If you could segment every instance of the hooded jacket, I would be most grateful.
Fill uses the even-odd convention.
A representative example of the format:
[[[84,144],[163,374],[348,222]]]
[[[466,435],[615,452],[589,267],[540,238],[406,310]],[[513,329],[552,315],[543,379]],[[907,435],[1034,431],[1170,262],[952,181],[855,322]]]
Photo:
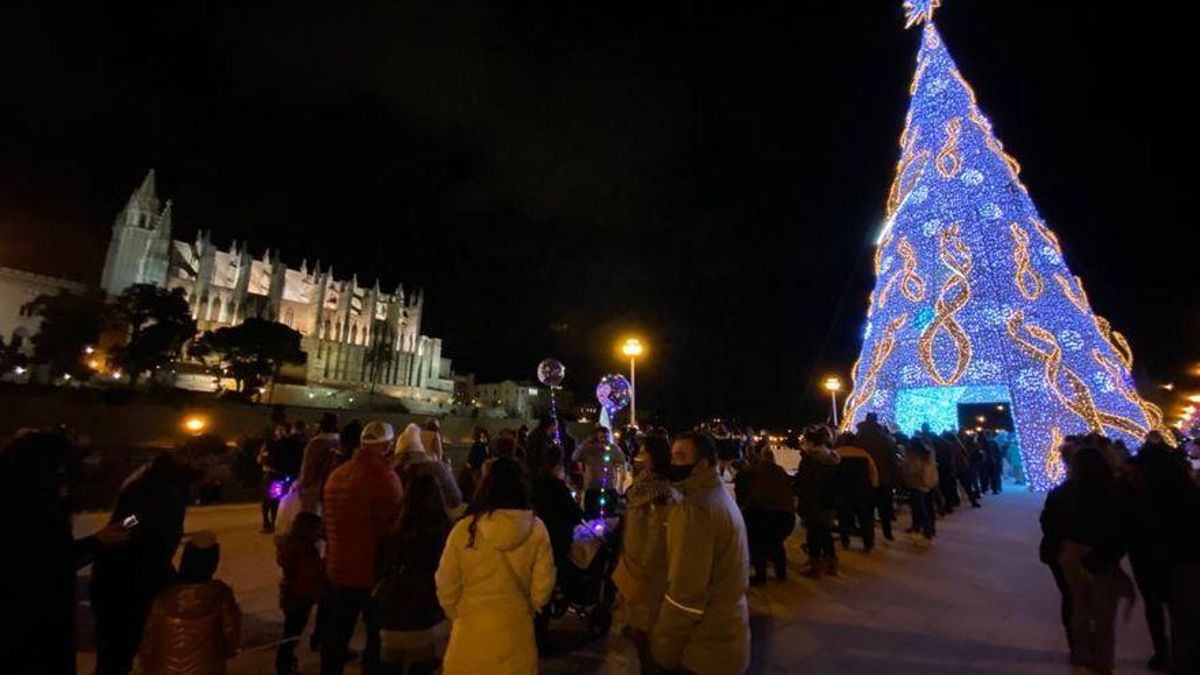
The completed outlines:
[[[324,516],[327,546],[326,563],[327,578],[333,583],[353,588],[370,589],[375,585],[375,567],[380,541],[389,531],[399,510],[402,494],[400,480],[383,457],[383,445],[364,445],[359,448],[352,459],[333,471],[326,483],[324,491]]]
[[[528,510],[500,509],[476,519],[469,516],[458,522],[451,531],[435,576],[438,600],[453,623],[442,670],[446,675],[486,673],[532,675],[536,674],[538,661],[533,626],[533,613],[548,601],[554,587],[556,575],[548,533],[541,520]],[[474,544],[469,547],[472,521],[475,525]]]
[[[713,468],[694,471],[692,476],[678,485],[683,495],[682,501],[672,509],[667,521],[667,547],[668,569],[667,589],[651,634],[652,653],[656,664],[669,669],[683,668],[701,675],[735,675],[745,672],[750,663],[750,641],[746,592],[749,574],[747,539],[742,515]]]
[[[304,449],[300,472],[297,484],[300,492],[301,508],[307,512],[320,513],[318,506],[321,499],[325,482],[333,469],[340,446],[340,436],[336,433],[322,433],[310,439]]]
[[[240,643],[241,614],[230,588],[221,581],[213,580],[203,583],[175,584],[161,593],[154,601],[146,625],[140,652],[142,671],[148,675],[223,675],[226,671],[226,660],[234,655]]]
[[[672,508],[681,498],[679,493],[664,480],[648,469],[638,475],[628,491],[620,562],[621,574],[614,574],[614,579],[625,605],[627,623],[634,629],[649,632],[658,614],[667,586],[667,520]]]

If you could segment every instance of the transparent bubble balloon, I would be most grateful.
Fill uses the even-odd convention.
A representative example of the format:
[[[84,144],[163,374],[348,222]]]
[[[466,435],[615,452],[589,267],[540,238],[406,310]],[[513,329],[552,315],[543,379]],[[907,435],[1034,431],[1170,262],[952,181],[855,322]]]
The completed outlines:
[[[602,378],[596,389],[596,396],[599,404],[607,410],[610,417],[630,404],[630,385],[627,379],[618,374],[614,375],[610,374]]]
[[[540,382],[545,385],[554,388],[560,387],[565,377],[565,367],[559,360],[552,358],[547,358],[538,365],[537,371],[537,375]]]

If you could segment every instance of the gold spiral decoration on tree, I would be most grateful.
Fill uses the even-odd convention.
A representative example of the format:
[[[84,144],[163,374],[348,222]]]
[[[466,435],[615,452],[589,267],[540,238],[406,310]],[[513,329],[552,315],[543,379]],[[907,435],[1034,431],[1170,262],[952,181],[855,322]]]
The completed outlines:
[[[1096,405],[1090,389],[1082,378],[1062,362],[1062,349],[1053,333],[1035,324],[1025,322],[1023,311],[1017,310],[1010,319],[1007,326],[1010,337],[1029,355],[1042,362],[1047,387],[1063,406],[1080,417],[1091,432],[1103,434],[1106,427],[1118,430],[1137,438],[1144,436],[1146,429],[1134,421],[1122,416],[1100,410]],[[1063,381],[1070,388],[1068,393],[1063,393],[1062,386]],[[1022,329],[1029,335],[1028,339],[1022,333]]]
[[[943,178],[949,179],[957,175],[962,163],[961,153],[958,147],[962,126],[962,117],[954,117],[947,121],[945,125],[946,139],[935,160],[936,167]]]
[[[1120,332],[1113,330],[1108,320],[1099,315],[1093,315],[1096,326],[1102,336],[1116,355],[1119,357],[1127,370],[1131,370],[1133,362],[1133,357],[1132,350],[1125,337]]]
[[[1055,278],[1064,295],[1073,306],[1079,311],[1084,314],[1089,314],[1091,313],[1087,295],[1083,288],[1081,279],[1077,276],[1074,277],[1074,286],[1061,273],[1056,273]]]
[[[893,182],[889,190],[885,213],[885,220],[890,223],[906,197],[920,179],[928,159],[929,153],[927,149],[917,150],[917,144],[920,133],[920,127],[911,127],[906,120],[905,130],[901,137],[901,144],[902,152],[897,167]]]
[[[871,354],[871,360],[868,366],[867,371],[861,382],[855,382],[854,390],[845,403],[842,424],[842,429],[848,429],[853,422],[858,410],[869,400],[876,390],[878,375],[892,353],[897,343],[896,335],[903,327],[907,320],[907,314],[903,313],[893,318],[884,329],[883,334],[875,344]],[[856,367],[852,373],[857,371],[857,361]]]
[[[1060,448],[1065,438],[1058,427],[1052,427],[1050,431],[1050,441],[1047,450],[1043,456],[1043,471],[1047,478],[1053,483],[1057,483],[1065,478],[1065,467],[1061,455]]]
[[[952,75],[966,91],[969,99],[969,119],[983,134],[985,142],[989,149],[1003,161],[1009,170],[1011,178],[1021,190],[1025,192],[1025,188],[1017,179],[1020,172],[1020,166],[1016,159],[1004,151],[1002,144],[994,135],[991,124],[980,111],[977,105],[975,91],[956,68],[951,70]]]
[[[898,272],[897,272],[890,275],[887,282],[880,291],[877,299],[875,303],[873,303],[872,312],[876,310],[881,310],[886,304],[891,290],[894,286],[898,278]]]
[[[969,337],[954,316],[965,307],[971,296],[970,284],[967,278],[973,267],[972,254],[961,239],[959,222],[941,231],[939,258],[951,273],[942,287],[934,307],[935,315],[918,340],[918,353],[929,375],[939,385],[954,385],[964,375],[972,355],[972,345]],[[943,376],[934,361],[933,352],[935,339],[942,330],[950,337],[956,349],[956,363],[949,376]]]
[[[1135,387],[1129,385],[1125,377],[1126,373],[1118,364],[1108,357],[1100,349],[1093,349],[1092,354],[1094,359],[1108,374],[1115,384],[1121,395],[1129,402],[1137,406],[1142,412],[1146,419],[1146,429],[1159,431],[1163,435],[1166,442],[1174,447],[1174,436],[1163,423],[1164,417],[1162,409],[1153,403],[1146,400],[1140,396]]]
[[[1030,215],[1029,220],[1039,234],[1048,245],[1050,245],[1057,254],[1061,255],[1062,252],[1060,243],[1056,235],[1042,222]]]
[[[924,299],[926,287],[924,281],[917,272],[918,263],[915,252],[906,237],[902,237],[897,246],[897,253],[902,261],[902,268],[900,272],[902,276],[900,288],[905,297],[912,302],[919,302]]]
[[[1028,300],[1035,300],[1041,295],[1043,288],[1043,281],[1041,276],[1031,265],[1029,251],[1030,238],[1027,232],[1014,221],[1009,226],[1014,239],[1014,251],[1013,256],[1016,269],[1014,277],[1015,284],[1023,297]]]
[[[915,72],[909,88],[909,95],[912,96],[916,94],[925,71],[929,64],[929,57],[921,60]]]

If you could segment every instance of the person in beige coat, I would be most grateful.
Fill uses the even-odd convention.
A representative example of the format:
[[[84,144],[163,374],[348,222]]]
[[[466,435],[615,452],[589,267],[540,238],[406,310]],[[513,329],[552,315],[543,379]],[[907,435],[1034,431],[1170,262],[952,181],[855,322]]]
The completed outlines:
[[[533,621],[535,612],[550,599],[556,577],[549,537],[544,525],[533,513],[521,466],[511,458],[495,459],[466,515],[451,531],[435,577],[438,600],[453,623],[443,666],[444,675],[473,675],[479,673],[502,675],[536,675],[538,660]]]
[[[683,500],[672,509],[667,521],[667,551],[668,565],[667,588],[651,634],[651,648],[655,663],[668,672],[681,670],[702,675],[734,675],[746,672],[750,661],[750,640],[746,594],[749,574],[749,558],[745,525],[741,513],[716,473],[716,449],[712,438],[702,433],[688,432],[676,436],[671,453],[672,470]]]
[[[626,625],[625,633],[637,647],[643,673],[653,672],[649,635],[666,591],[667,575],[666,524],[671,507],[679,501],[679,493],[671,487],[666,477],[670,466],[670,443],[665,435],[646,435],[634,461],[638,471],[626,495],[626,507],[620,559],[613,575],[613,581],[619,592]]]

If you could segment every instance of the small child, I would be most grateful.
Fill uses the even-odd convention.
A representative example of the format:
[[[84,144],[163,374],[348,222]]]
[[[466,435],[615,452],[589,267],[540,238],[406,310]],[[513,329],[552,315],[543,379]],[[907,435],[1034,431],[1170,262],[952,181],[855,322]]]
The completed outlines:
[[[170,674],[223,675],[226,671],[226,660],[235,654],[240,644],[241,613],[231,588],[223,582],[213,579],[220,557],[220,547],[213,532],[201,531],[192,536],[184,548],[178,575],[174,583],[156,596],[149,613],[140,652],[141,670],[149,675]]]
[[[283,641],[279,646],[276,656],[276,671],[278,675],[286,675],[297,672],[297,661],[294,655],[297,643],[304,630],[313,606],[321,601],[325,582],[324,566],[318,546],[322,535],[322,519],[314,513],[302,511],[296,517],[288,534],[277,538],[277,562],[283,574],[280,584],[280,606],[285,616]],[[310,643],[316,645],[319,639],[320,612],[318,612],[318,624]]]

